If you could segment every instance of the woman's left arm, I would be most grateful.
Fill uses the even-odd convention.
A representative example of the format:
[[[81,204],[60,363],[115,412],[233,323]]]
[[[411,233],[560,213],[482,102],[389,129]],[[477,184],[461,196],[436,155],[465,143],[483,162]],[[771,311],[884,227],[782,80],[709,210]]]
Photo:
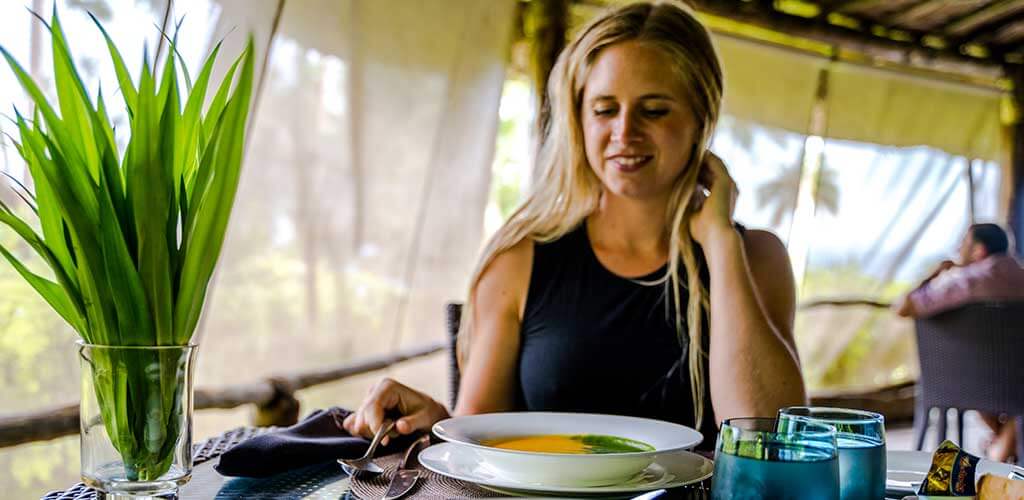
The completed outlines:
[[[746,231],[743,235],[733,227],[732,214],[736,196],[735,185],[721,160],[709,153],[705,166],[711,179],[711,194],[691,222],[691,234],[702,245],[710,276],[710,379],[712,403],[718,421],[734,417],[757,416],[774,416],[780,407],[806,404],[807,398],[793,336],[795,305],[795,289],[792,271],[785,247],[777,237],[767,231]]]

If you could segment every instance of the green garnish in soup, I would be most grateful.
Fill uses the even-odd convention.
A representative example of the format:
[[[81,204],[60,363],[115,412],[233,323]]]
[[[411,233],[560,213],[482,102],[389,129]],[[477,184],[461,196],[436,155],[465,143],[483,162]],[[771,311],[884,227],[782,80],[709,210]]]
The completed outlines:
[[[523,436],[485,440],[483,444],[496,448],[519,451],[550,453],[579,454],[597,454],[643,452],[654,451],[653,447],[646,443],[626,438],[605,435],[586,434],[582,435],[543,435]]]

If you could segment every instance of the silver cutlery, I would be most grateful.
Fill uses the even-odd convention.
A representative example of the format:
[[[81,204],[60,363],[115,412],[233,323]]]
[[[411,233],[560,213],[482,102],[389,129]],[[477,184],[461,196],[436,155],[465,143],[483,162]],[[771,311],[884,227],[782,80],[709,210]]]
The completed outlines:
[[[403,458],[390,482],[388,489],[382,500],[395,500],[402,497],[412,489],[421,473],[418,467],[417,453],[420,446],[429,443],[430,438],[429,434],[425,434],[410,444]]]
[[[375,434],[373,439],[363,457],[356,459],[337,459],[338,463],[341,464],[344,471],[351,476],[362,475],[376,475],[385,471],[373,461],[372,458],[375,451],[383,438],[391,431],[395,424],[394,420],[385,420],[382,425]]]

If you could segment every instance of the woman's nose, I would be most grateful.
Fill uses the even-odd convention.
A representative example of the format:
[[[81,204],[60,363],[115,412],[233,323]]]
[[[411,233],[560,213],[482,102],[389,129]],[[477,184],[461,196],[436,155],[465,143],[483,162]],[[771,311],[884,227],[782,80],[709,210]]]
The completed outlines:
[[[642,138],[641,133],[638,127],[637,121],[631,112],[623,111],[616,119],[613,125],[613,141],[624,144],[636,142]]]

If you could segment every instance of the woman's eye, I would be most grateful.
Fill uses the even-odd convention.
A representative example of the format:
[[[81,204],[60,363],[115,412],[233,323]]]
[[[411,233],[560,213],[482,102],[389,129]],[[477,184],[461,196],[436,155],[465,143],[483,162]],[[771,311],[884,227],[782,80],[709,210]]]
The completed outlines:
[[[645,116],[652,117],[661,117],[667,115],[670,110],[662,108],[663,109],[645,109],[643,112]]]
[[[598,108],[593,110],[596,116],[611,116],[616,112],[616,108]]]

